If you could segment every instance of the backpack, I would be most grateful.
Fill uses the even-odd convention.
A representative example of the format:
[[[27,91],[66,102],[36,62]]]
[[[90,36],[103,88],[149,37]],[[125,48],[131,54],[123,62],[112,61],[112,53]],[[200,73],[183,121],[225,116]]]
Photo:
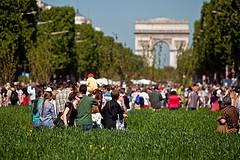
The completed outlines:
[[[140,96],[138,94],[135,100],[135,104],[139,105],[140,103]]]
[[[143,97],[139,97],[139,103],[140,105],[144,105],[144,98]]]

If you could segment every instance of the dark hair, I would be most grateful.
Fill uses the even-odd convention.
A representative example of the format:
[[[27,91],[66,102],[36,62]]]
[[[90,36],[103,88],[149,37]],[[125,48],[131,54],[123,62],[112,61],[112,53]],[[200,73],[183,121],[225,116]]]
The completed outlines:
[[[103,88],[104,88],[108,91],[112,90],[111,89],[109,85],[104,85]]]
[[[79,92],[83,94],[86,94],[87,90],[87,86],[84,84],[82,84],[79,89]]]
[[[177,95],[176,90],[175,92],[174,90],[170,92],[170,95]]]
[[[37,97],[34,101],[33,114],[36,114],[37,112],[37,106],[39,98],[42,96],[43,92],[44,91],[40,89],[37,94]]]
[[[121,94],[125,93],[125,88],[121,88],[120,91],[120,93],[123,93]]]
[[[225,96],[223,99],[224,105],[231,105],[231,101],[232,103],[231,98],[230,96],[229,96]]]
[[[119,96],[119,94],[118,90],[113,90],[111,93],[111,95],[112,99],[117,100],[118,100]]]
[[[217,93],[217,90],[214,90],[213,92],[213,96],[214,94],[216,97]]]
[[[44,99],[42,105],[42,111],[41,116],[43,116],[44,109],[45,101],[46,99],[50,99],[52,95],[52,93],[50,92],[45,92],[43,98],[44,96]]]
[[[68,97],[69,102],[70,101],[73,101],[77,95],[79,93],[77,92],[71,92]]]

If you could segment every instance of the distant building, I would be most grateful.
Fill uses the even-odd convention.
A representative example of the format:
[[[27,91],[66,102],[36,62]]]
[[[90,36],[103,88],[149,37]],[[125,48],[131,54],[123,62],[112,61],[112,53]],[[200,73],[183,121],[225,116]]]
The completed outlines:
[[[188,48],[189,40],[189,32],[190,34],[189,26],[189,22],[186,20],[178,20],[161,17],[157,18],[142,20],[137,20],[135,23],[135,28],[134,32],[135,36],[135,54],[145,57],[147,61],[146,61],[149,66],[156,66],[161,68],[169,66],[176,68],[177,66],[177,59],[178,55]],[[162,47],[166,46],[168,53],[165,53]]]
[[[99,31],[101,31],[101,28],[99,27],[94,27],[95,31],[101,32]]]
[[[77,8],[77,12],[75,16],[75,24],[79,25],[84,24],[91,24],[91,20],[88,19],[84,16],[80,14],[78,9]]]
[[[42,9],[44,10],[48,10],[52,8],[52,6],[46,3],[41,0],[36,0],[37,2],[37,6]]]

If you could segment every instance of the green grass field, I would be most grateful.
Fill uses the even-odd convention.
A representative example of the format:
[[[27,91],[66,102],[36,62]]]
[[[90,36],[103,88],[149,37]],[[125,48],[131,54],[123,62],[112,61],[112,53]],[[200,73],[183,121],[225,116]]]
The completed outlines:
[[[145,110],[136,110],[130,111],[129,116],[127,120],[128,128],[124,131],[117,132],[116,130],[97,130],[90,132],[84,132],[77,128],[58,128],[51,130],[47,129],[33,130],[31,126],[31,114],[29,108],[10,107],[8,108],[0,108],[0,159],[77,159],[117,159],[198,159],[231,159],[235,160],[240,159],[240,135],[222,135],[213,133],[217,126],[216,117],[221,113],[212,113],[206,109],[202,109],[196,112],[187,112],[183,109],[175,112],[171,112],[166,109],[155,112],[149,109]]]

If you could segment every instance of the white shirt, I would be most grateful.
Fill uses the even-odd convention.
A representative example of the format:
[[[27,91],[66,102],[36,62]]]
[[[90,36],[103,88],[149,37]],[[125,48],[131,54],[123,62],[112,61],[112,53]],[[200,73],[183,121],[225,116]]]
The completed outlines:
[[[149,105],[148,100],[149,102],[149,97],[148,93],[144,92],[141,92],[139,95],[139,96],[144,98],[144,105]]]

